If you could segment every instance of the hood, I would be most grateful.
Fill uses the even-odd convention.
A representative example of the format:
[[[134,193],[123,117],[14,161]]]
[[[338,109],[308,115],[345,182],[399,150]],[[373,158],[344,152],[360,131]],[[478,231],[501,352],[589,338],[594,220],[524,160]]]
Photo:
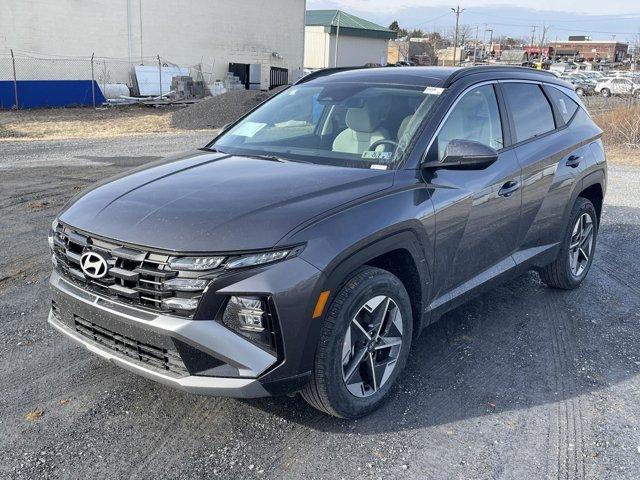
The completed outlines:
[[[379,191],[392,185],[394,172],[318,165],[293,162],[281,162],[198,151],[145,167],[99,184],[70,203],[59,217],[62,222],[86,232],[127,243],[165,250],[185,252],[226,252],[271,248],[290,231],[306,220],[358,198]]]

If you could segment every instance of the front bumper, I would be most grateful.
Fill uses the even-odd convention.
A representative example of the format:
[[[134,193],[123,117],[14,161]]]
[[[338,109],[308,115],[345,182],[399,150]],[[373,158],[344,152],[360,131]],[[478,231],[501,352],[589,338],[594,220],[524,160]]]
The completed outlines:
[[[50,279],[54,305],[47,319],[52,326],[92,352],[117,365],[145,377],[176,388],[195,393],[244,398],[262,397],[270,394],[256,378],[278,360],[274,355],[256,346],[213,320],[193,320],[153,313],[123,305],[81,289],[70,283],[54,271]],[[166,352],[175,345],[181,345],[183,350],[216,360],[213,365],[205,365],[204,372],[210,375],[193,375],[191,365],[181,373],[170,371],[162,372],[162,362],[144,364],[142,355],[127,355],[127,351],[138,349]],[[82,325],[88,325],[96,332],[119,332],[108,337],[97,334],[93,339]],[[208,376],[217,372],[228,372],[230,376]],[[147,346],[150,338],[158,348]],[[198,358],[194,363],[203,364],[202,358]],[[118,347],[109,348],[110,343]]]

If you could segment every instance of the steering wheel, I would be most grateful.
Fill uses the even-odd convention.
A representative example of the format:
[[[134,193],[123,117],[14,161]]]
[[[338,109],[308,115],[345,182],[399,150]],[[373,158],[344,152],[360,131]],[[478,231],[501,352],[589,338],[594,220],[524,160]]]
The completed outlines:
[[[376,148],[381,145],[391,145],[394,149],[398,147],[398,142],[396,142],[392,140],[385,139],[381,139],[372,143],[368,148],[369,151],[375,151]]]

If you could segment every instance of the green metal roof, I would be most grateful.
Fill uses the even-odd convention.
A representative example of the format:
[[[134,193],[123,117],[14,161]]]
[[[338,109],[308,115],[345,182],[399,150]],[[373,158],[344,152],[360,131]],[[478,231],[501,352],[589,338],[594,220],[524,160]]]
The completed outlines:
[[[306,26],[321,26],[325,27],[325,32],[335,34],[339,26],[340,31],[340,35],[359,36],[363,37],[376,38],[392,39],[397,37],[397,33],[394,31],[374,23],[339,10],[306,10]]]

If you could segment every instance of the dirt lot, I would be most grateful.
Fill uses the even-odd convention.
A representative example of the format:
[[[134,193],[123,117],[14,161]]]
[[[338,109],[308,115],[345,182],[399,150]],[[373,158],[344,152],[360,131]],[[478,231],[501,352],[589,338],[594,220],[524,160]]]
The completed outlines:
[[[51,268],[45,236],[53,216],[70,196],[93,181],[175,151],[202,145],[210,135],[196,132],[101,140],[85,140],[3,143],[0,159],[0,397],[0,478],[370,478],[637,479],[640,471],[640,297],[638,252],[640,248],[640,168],[612,165],[596,260],[582,288],[568,293],[546,289],[532,272],[446,315],[423,333],[415,346],[406,372],[385,408],[358,422],[339,421],[316,412],[296,396],[248,401],[189,395],[145,380],[102,361],[53,331],[46,323],[49,297],[46,279]]]
[[[174,130],[171,124],[171,114],[175,109],[185,107],[163,108],[158,108],[135,106],[112,108],[102,108],[95,110],[91,108],[69,108],[13,111],[0,111],[0,142],[20,140],[42,140],[86,138],[106,138],[164,132]]]

